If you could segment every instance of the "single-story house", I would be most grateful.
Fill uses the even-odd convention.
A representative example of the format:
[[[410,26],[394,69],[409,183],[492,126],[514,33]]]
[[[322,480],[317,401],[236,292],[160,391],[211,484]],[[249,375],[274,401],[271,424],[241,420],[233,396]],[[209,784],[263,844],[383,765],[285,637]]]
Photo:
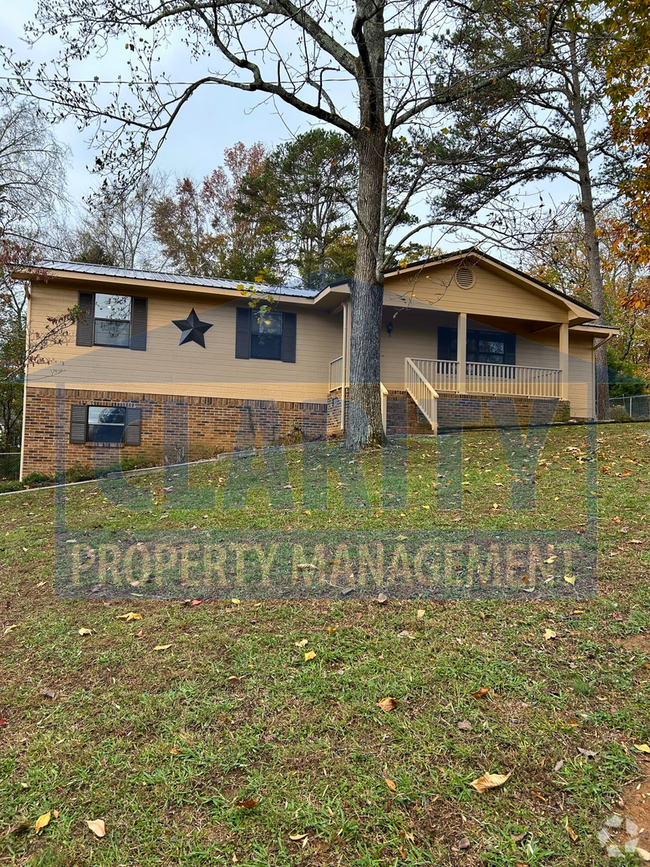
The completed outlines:
[[[320,438],[345,426],[350,352],[350,296],[347,282],[317,290],[301,287],[255,286],[274,300],[262,316],[236,281],[176,275],[87,264],[54,262],[38,269],[18,268],[14,276],[30,281],[28,319],[29,332],[44,332],[49,317],[58,317],[77,304],[87,313],[26,374],[22,459],[22,475],[89,464],[100,459],[116,463],[116,449],[169,462],[210,455],[233,447],[249,434],[278,442]],[[595,414],[594,347],[618,332],[594,323],[599,312],[483,252],[473,248],[420,261],[386,274],[381,342],[381,377],[386,429],[435,433],[438,427],[489,422],[489,398],[508,400],[524,418],[535,403],[546,402],[557,419],[593,419]]]

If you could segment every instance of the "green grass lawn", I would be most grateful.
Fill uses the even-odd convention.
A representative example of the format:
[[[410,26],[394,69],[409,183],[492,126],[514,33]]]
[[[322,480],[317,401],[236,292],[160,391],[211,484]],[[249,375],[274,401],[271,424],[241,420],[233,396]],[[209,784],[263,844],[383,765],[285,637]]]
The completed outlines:
[[[366,453],[358,464],[366,482],[367,508],[358,508],[347,481],[330,473],[326,497],[316,486],[305,508],[300,448],[290,450],[278,481],[238,502],[237,465],[222,461],[190,468],[190,489],[214,489],[216,507],[166,488],[160,471],[139,476],[132,482],[153,497],[143,508],[112,503],[96,483],[68,488],[65,495],[66,539],[80,542],[98,532],[137,538],[139,533],[293,531],[381,532],[391,540],[430,529],[488,531],[588,531],[592,506],[598,513],[598,594],[584,600],[579,585],[554,577],[559,598],[539,599],[537,591],[495,600],[487,593],[439,601],[420,591],[411,600],[389,592],[383,604],[356,588],[354,573],[328,585],[329,598],[271,599],[244,582],[236,596],[187,605],[183,598],[201,595],[189,578],[174,601],[147,600],[146,586],[135,578],[120,600],[101,589],[88,600],[60,600],[55,595],[55,499],[52,491],[29,491],[1,498],[0,559],[0,864],[149,867],[153,865],[462,865],[574,867],[611,863],[596,836],[626,791],[650,789],[638,745],[650,742],[650,530],[650,425],[607,425],[597,433],[598,463],[589,459],[590,432],[579,426],[551,429],[536,470],[536,508],[512,509],[506,453],[496,434],[476,431],[462,436],[462,506],[443,509],[451,484],[436,464],[436,441],[414,440],[390,459],[407,462],[408,492],[396,485],[382,501],[380,453]],[[468,784],[485,773],[512,775],[500,788],[480,794]],[[271,509],[268,503],[290,490],[295,509]],[[95,838],[85,821],[103,819],[106,837]],[[377,704],[388,695],[400,703],[388,713]],[[51,822],[37,835],[35,820],[49,811]],[[613,863],[639,864],[632,852]],[[142,616],[129,622],[117,618],[130,611]]]

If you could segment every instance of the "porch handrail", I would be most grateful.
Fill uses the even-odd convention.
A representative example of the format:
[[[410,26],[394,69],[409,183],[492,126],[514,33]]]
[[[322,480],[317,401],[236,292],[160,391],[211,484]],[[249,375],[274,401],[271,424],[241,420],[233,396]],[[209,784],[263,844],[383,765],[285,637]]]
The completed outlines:
[[[344,387],[343,386],[343,356],[340,356],[329,363],[329,391]]]
[[[405,389],[430,424],[433,431],[437,432],[437,405],[438,393],[411,358],[405,357]]]
[[[465,388],[468,393],[486,393],[533,397],[561,397],[562,369],[537,367],[526,365],[508,365],[477,362],[466,362]],[[436,389],[444,391],[458,391],[458,362],[438,359],[413,358],[412,361],[421,373]]]

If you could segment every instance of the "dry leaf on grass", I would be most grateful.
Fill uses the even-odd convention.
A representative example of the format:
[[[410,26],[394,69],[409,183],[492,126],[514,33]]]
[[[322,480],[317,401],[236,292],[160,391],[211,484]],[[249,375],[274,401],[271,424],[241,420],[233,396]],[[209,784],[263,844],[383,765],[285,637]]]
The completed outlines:
[[[6,727],[8,724],[8,722],[6,718],[0,718],[0,727]]]
[[[92,630],[88,628],[82,628],[78,630],[78,634],[81,636],[88,636],[92,635]]]
[[[86,825],[90,830],[96,837],[101,838],[105,837],[106,832],[105,823],[103,820],[100,819],[96,820],[86,820]]]
[[[636,847],[636,853],[641,860],[648,862],[650,861],[650,852],[640,847]]]
[[[255,808],[259,802],[252,797],[242,800],[236,802],[236,806],[244,808],[248,810]]]
[[[482,698],[490,693],[490,689],[486,687],[482,687],[475,692],[471,693],[472,697],[477,698]]]
[[[462,720],[464,721],[459,721],[457,724],[459,730],[464,731],[471,731],[472,727],[470,722],[467,720]]]
[[[417,617],[418,619],[422,619],[424,618],[426,614],[426,610],[422,609],[419,609],[417,612]]]
[[[388,601],[388,597],[383,593],[380,593],[376,599],[376,602],[380,604],[384,604]]]
[[[305,833],[300,833],[296,834],[291,834],[289,835],[289,839],[294,842],[298,842],[302,841],[306,839],[308,835]]]
[[[650,754],[650,746],[647,744],[634,744],[635,749],[643,753],[645,753]]]
[[[154,651],[163,651],[167,650],[172,646],[171,643],[170,644],[160,645],[158,645],[154,647]]]
[[[389,712],[395,709],[401,702],[391,697],[385,697],[380,701],[376,704],[384,711]]]
[[[546,628],[544,634],[544,639],[548,641],[557,638],[557,633],[553,630],[549,628]]]
[[[115,619],[122,620],[128,623],[133,621],[142,620],[142,615],[138,613],[134,612],[129,612],[122,615],[118,615]]]
[[[385,778],[385,782],[388,787],[389,788],[394,791],[395,789],[396,791],[396,785],[394,781],[388,778]]]
[[[56,694],[54,691],[48,688],[47,688],[40,690],[40,695],[47,698],[52,699],[54,699]]]
[[[49,825],[51,818],[52,814],[49,812],[39,816],[35,824],[35,830],[37,834],[40,834],[43,829]]]
[[[3,632],[3,635],[7,635],[13,630],[19,627],[18,626],[17,624],[15,624],[5,627],[5,628]]]
[[[503,785],[509,778],[512,772],[505,775],[499,774],[493,774],[487,773],[471,782],[470,784],[477,792],[482,793],[486,791]]]
[[[305,661],[308,661],[315,658],[316,654],[316,652],[312,650],[312,651],[305,652],[304,657]]]
[[[304,647],[309,643],[307,639],[303,639],[295,643],[295,647]]]
[[[231,603],[235,605],[239,605],[241,604],[241,600],[237,598],[232,598],[231,601]]]

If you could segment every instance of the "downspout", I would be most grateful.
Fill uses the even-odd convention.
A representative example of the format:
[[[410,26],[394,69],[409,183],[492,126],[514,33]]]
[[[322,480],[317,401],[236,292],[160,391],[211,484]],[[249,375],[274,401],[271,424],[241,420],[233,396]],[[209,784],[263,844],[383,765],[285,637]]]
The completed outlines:
[[[26,285],[25,290],[28,302],[27,310],[25,343],[26,341],[26,357],[23,375],[23,403],[21,437],[20,463],[19,480],[22,481],[23,477],[23,472],[25,447],[26,408],[27,386],[27,352],[29,344],[29,340],[31,325],[31,303],[32,297],[31,292]]]

